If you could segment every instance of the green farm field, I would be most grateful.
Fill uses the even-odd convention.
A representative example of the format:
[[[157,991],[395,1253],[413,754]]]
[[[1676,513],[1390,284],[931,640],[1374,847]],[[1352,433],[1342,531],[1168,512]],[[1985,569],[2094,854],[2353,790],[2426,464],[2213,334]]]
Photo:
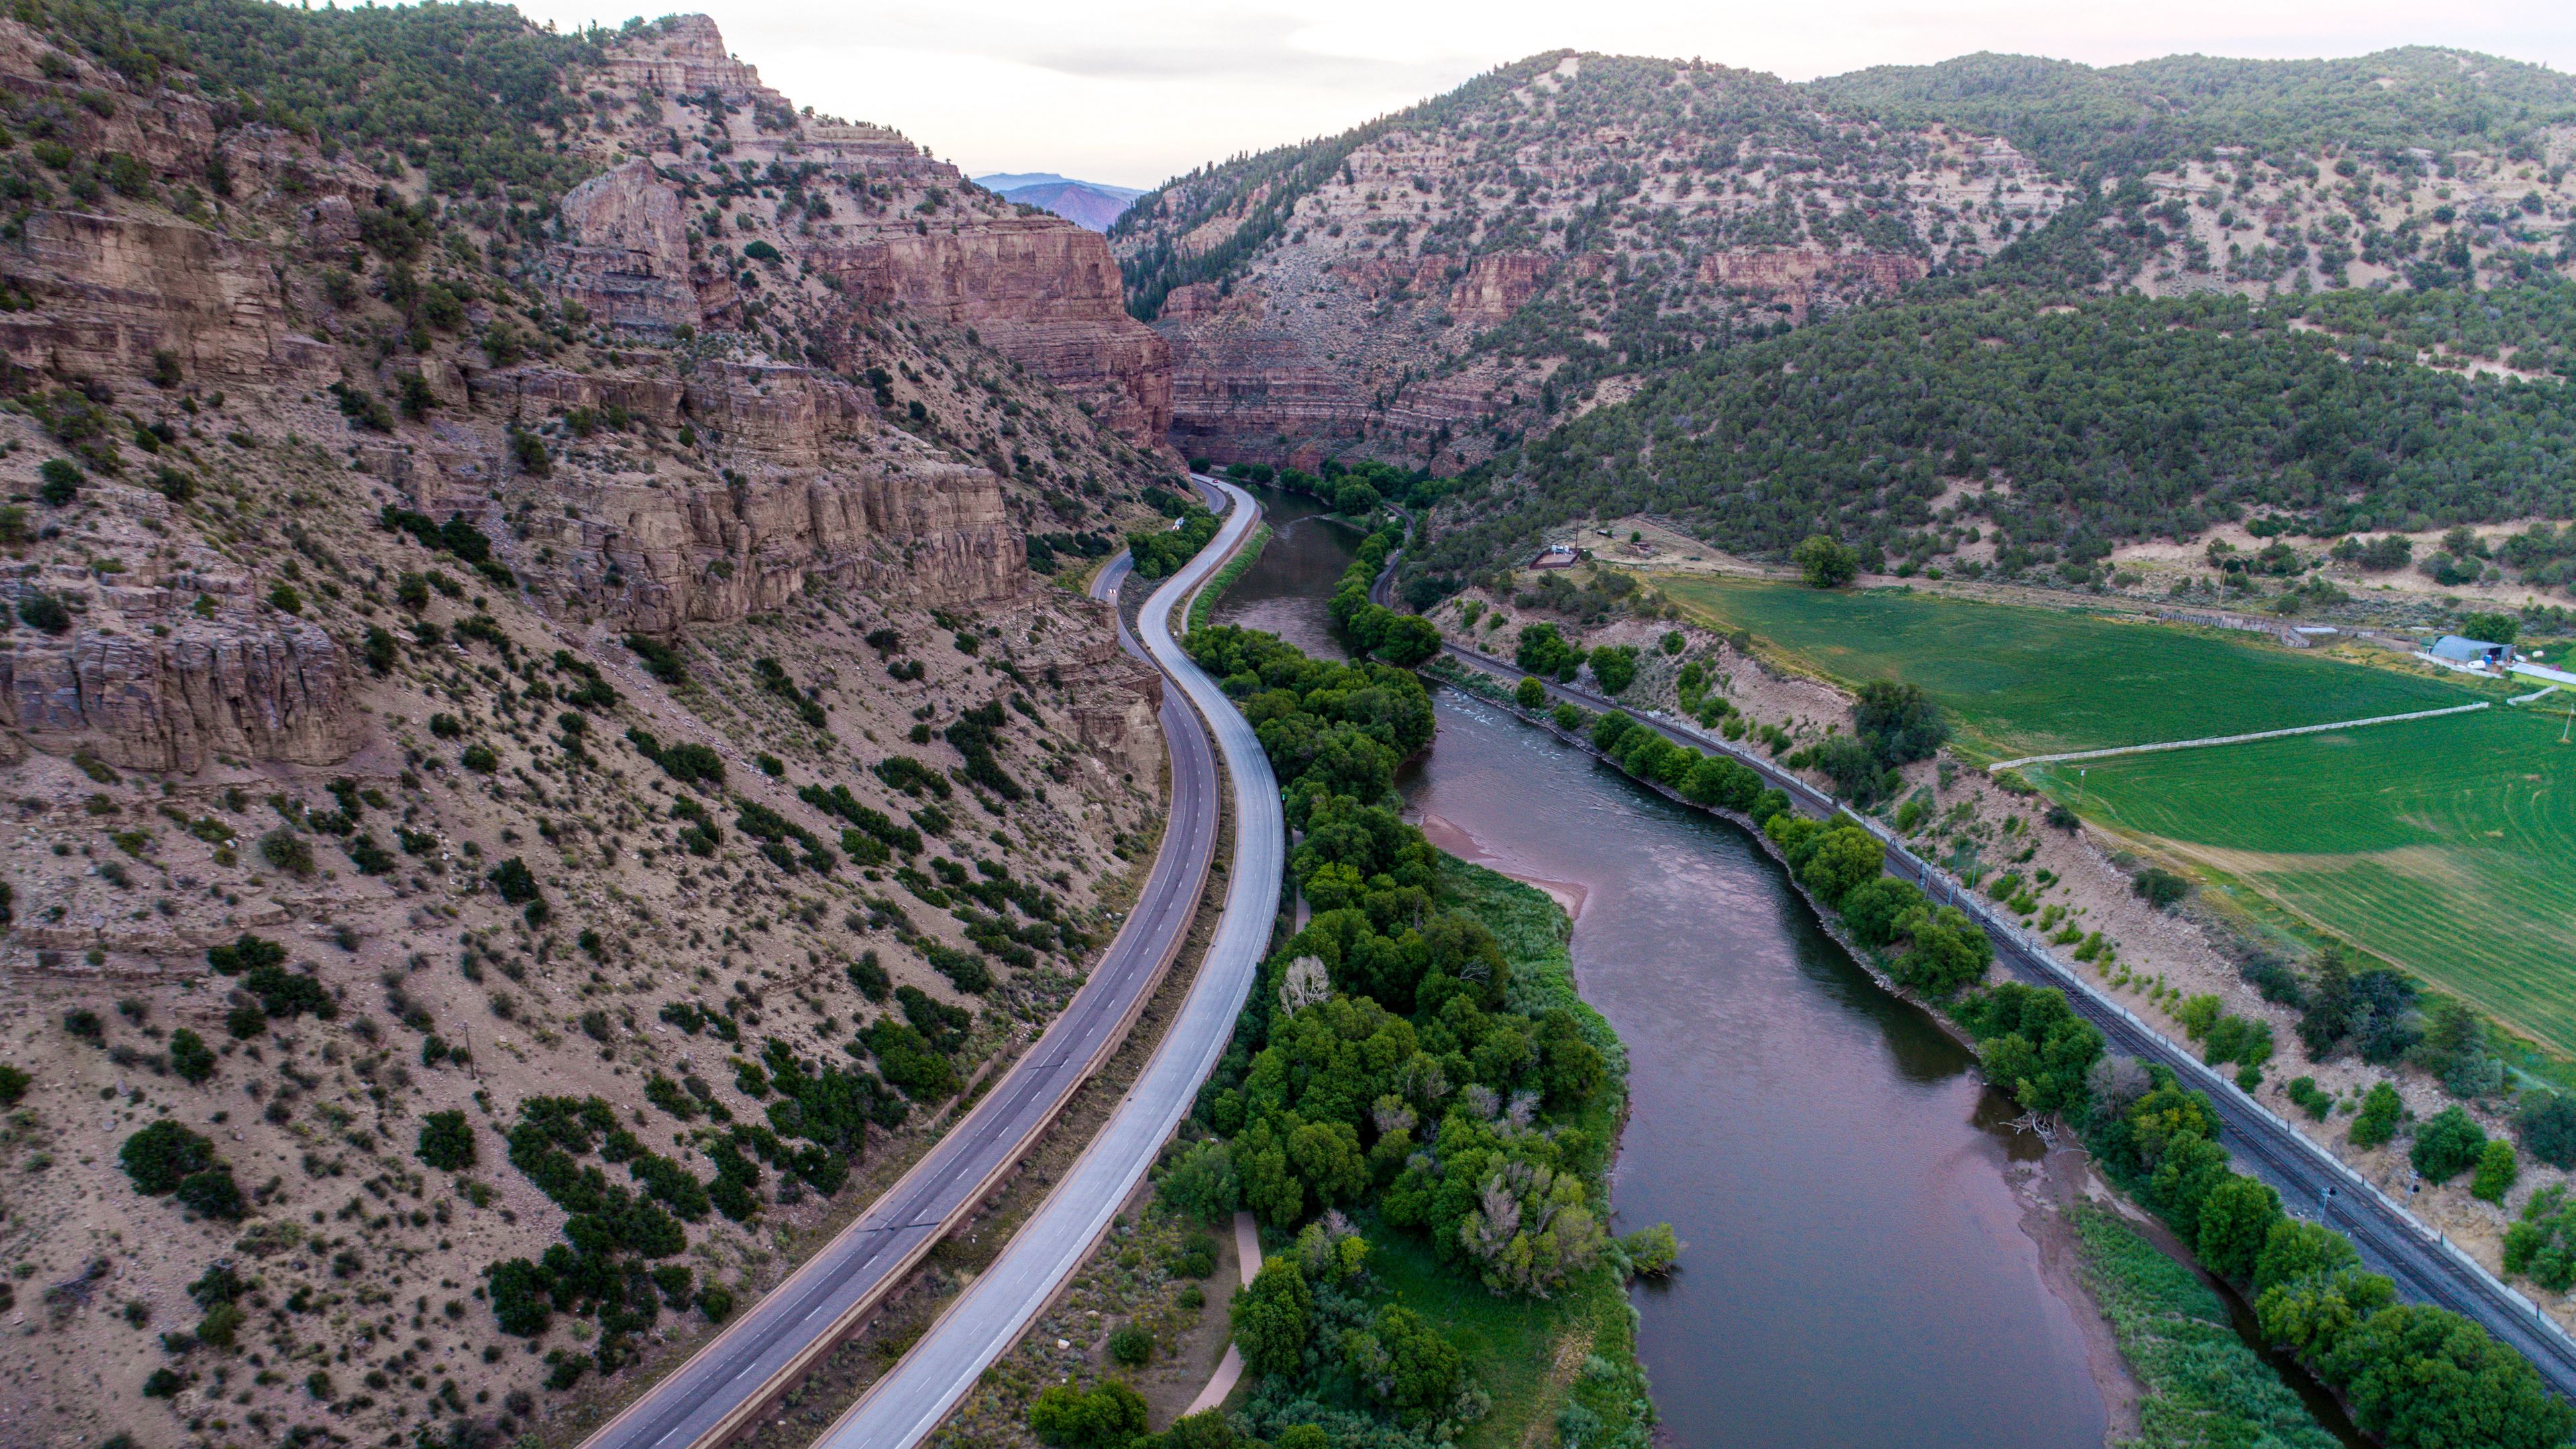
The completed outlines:
[[[2308,922],[2390,960],[2561,1053],[2576,1055],[2576,746],[2558,744],[2566,718],[2542,705],[2203,749],[2031,767],[2025,772],[2080,815],[2158,844],[2242,883]]]
[[[1981,760],[2259,731],[2452,706],[2480,696],[2446,681],[2296,653],[2269,641],[2055,609],[1965,601],[1899,589],[1829,591],[1758,582],[1667,576],[1655,582],[1677,604],[1706,620],[1749,631],[1844,684],[1888,677],[1922,685],[1951,717],[1961,754]]]

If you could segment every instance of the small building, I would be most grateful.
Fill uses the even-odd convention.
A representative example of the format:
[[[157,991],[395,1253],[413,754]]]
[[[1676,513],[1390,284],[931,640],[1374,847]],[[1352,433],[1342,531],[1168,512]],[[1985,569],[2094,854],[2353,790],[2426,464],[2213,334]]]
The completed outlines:
[[[2470,639],[2455,635],[2440,636],[2428,652],[2436,659],[2448,663],[2476,668],[2501,669],[2514,662],[2514,651],[2510,645]]]
[[[1541,552],[1529,565],[1532,569],[1556,569],[1571,568],[1577,563],[1579,556],[1575,547],[1569,544],[1552,544]]]

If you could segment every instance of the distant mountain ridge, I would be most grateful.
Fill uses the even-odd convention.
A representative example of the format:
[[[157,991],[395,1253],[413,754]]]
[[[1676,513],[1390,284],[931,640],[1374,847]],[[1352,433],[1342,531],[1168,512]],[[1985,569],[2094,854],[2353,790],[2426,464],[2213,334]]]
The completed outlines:
[[[976,183],[1010,201],[1037,206],[1093,231],[1105,231],[1145,190],[1069,178],[1053,173],[992,173],[972,178]]]
[[[1131,310],[1173,346],[1174,445],[1191,457],[1313,468],[1329,457],[1368,457],[1452,473],[1502,455],[1706,349],[1729,347],[1914,292],[1947,297],[2006,287],[2087,294],[2124,287],[2159,296],[2464,287],[2576,275],[2576,77],[2455,49],[2415,47],[2338,60],[2273,62],[2181,55],[2107,70],[2030,56],[1970,55],[1931,66],[1878,68],[1803,84],[1705,62],[1547,51],[1346,132],[1203,166],[1138,199],[1110,229]],[[2565,359],[2556,334],[2477,356],[2519,374],[2555,373]],[[2416,350],[2486,345],[2429,335]]]

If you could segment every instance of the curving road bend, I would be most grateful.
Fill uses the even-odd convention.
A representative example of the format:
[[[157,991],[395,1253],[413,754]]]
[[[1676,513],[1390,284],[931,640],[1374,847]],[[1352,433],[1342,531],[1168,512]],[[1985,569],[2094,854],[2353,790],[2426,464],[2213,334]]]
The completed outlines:
[[[2403,1296],[2469,1316],[2531,1361],[2555,1393],[2576,1399],[2576,1344],[2536,1308],[2290,1125],[2273,1115],[2200,1061],[2198,1056],[2125,1011],[1988,908],[1980,896],[1902,847],[1874,822],[1862,821],[1887,844],[1887,871],[1971,915],[1993,940],[1999,965],[2025,981],[2061,989],[2077,1013],[2095,1024],[2117,1050],[2170,1067],[2184,1081],[2206,1093],[2221,1121],[2222,1141],[2247,1169],[2282,1193],[2285,1209],[2332,1225],[2352,1239],[2367,1266],[2392,1278]],[[1589,691],[1541,680],[1549,695],[1596,711],[1621,710],[1674,743],[1728,756],[1752,768],[1808,814],[1830,819],[1840,808],[1836,801],[1766,758],[1655,714],[1639,714]],[[1509,664],[1443,641],[1447,656],[1490,675],[1514,681],[1527,676]]]
[[[745,1425],[871,1310],[1018,1160],[1080,1086],[1113,1053],[1181,947],[1194,920],[1218,834],[1218,776],[1207,735],[1180,692],[1166,689],[1160,720],[1171,752],[1172,797],[1161,848],[1134,909],[1066,1010],[983,1100],[871,1207],[796,1272],[584,1442],[586,1449],[684,1449],[721,1441]],[[1211,1067],[1250,979],[1247,967],[1206,1059]],[[1275,836],[1280,832],[1278,795],[1264,762],[1258,775]],[[1279,871],[1275,842],[1260,922],[1265,939]],[[1220,560],[1247,526],[1239,520],[1201,559]],[[1114,590],[1130,563],[1123,553],[1094,587]],[[1259,873],[1246,861],[1235,872],[1236,895]],[[1209,686],[1226,722],[1241,717]],[[1165,609],[1179,578],[1154,596]],[[1121,644],[1144,655],[1121,623]],[[1234,763],[1239,791],[1246,776]]]
[[[1201,480],[1233,503],[1218,537],[1148,599],[1139,622],[1143,648],[1177,691],[1183,694],[1210,726],[1230,777],[1237,824],[1227,894],[1205,961],[1169,1031],[1105,1127],[995,1261],[892,1369],[817,1442],[817,1449],[908,1449],[928,1434],[1021,1333],[1097,1242],[1189,1107],[1230,1037],[1270,938],[1284,873],[1285,829],[1279,788],[1253,731],[1219,687],[1182,652],[1169,627],[1173,612],[1239,548],[1260,513],[1248,495],[1233,486]]]

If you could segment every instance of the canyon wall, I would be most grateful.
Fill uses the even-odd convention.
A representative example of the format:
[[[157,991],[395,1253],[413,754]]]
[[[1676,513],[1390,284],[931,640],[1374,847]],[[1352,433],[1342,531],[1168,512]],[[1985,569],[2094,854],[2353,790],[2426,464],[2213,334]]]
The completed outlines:
[[[789,228],[773,242],[793,266],[832,279],[852,301],[868,306],[898,304],[947,325],[973,329],[982,342],[1083,403],[1094,420],[1138,448],[1159,449],[1171,421],[1171,356],[1163,339],[1125,313],[1119,269],[1103,237],[1050,214],[999,201],[888,128],[801,116],[749,66],[729,57],[711,19],[689,15],[660,35],[623,46],[608,62],[609,75],[648,92],[716,97],[751,114],[726,120],[723,155],[735,164],[818,170],[831,195],[829,221]],[[707,245],[690,246],[688,211],[677,188],[653,164],[637,159],[594,178],[564,198],[563,217],[571,242],[560,251],[560,287],[614,325],[658,333],[726,318],[742,301]],[[899,190],[909,206],[886,206],[875,190]]]

